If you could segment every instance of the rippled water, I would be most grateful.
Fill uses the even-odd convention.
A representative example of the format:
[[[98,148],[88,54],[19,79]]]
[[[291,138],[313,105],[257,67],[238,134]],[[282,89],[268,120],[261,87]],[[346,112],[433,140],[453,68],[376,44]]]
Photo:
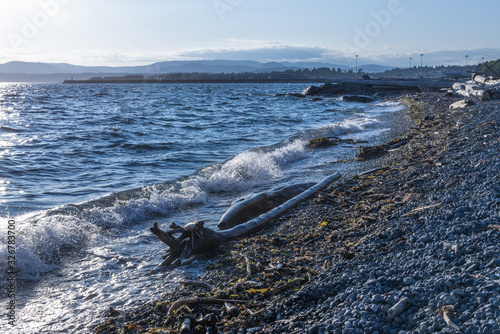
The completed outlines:
[[[337,99],[313,100],[275,94],[303,91],[307,84],[289,84],[63,85],[59,84],[2,84],[0,88],[0,231],[7,231],[7,216],[15,220],[18,233],[16,258],[19,271],[19,333],[87,331],[99,313],[111,306],[121,308],[153,299],[184,275],[196,275],[198,265],[167,272],[151,272],[160,261],[164,246],[148,231],[153,221],[182,223],[202,219],[213,227],[233,200],[246,194],[284,184],[318,181],[334,169],[330,162],[353,155],[353,148],[340,147],[313,151],[305,148],[305,141],[317,135],[372,139],[391,126],[386,115],[401,108],[393,103],[358,104],[341,102]],[[5,248],[0,251],[0,267],[6,268],[7,254]],[[6,244],[6,233],[0,232],[0,240]],[[5,326],[6,316],[1,316],[0,326]]]

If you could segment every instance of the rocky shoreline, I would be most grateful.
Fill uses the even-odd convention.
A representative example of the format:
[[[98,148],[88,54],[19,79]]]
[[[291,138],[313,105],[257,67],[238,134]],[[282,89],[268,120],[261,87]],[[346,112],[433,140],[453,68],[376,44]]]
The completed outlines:
[[[379,167],[370,172],[343,179],[283,216],[258,234],[224,244],[214,256],[199,263],[207,269],[201,277],[193,277],[157,301],[132,310],[108,310],[94,333],[367,333],[500,333],[500,229],[499,203],[500,190],[499,169],[499,101],[484,101],[458,109],[448,109],[457,98],[427,93],[400,99],[407,107],[406,116],[413,123],[410,130],[402,136],[405,144],[382,152],[376,157],[360,164]]]

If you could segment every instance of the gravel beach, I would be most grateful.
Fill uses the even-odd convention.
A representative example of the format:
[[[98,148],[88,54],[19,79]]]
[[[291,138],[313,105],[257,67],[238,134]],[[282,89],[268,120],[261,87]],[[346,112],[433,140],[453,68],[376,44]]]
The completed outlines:
[[[460,99],[435,93],[424,93],[398,99],[408,107],[404,113],[407,131],[397,133],[398,145],[387,147],[376,156],[357,162],[359,169],[373,171],[344,177],[316,196],[284,215],[258,234],[226,243],[211,256],[198,261],[206,272],[198,277],[193,277],[157,301],[132,310],[109,309],[94,332],[99,333],[354,333],[500,333],[500,219],[498,202],[500,197],[499,152],[500,101],[478,101],[464,108],[450,110],[449,106]]]

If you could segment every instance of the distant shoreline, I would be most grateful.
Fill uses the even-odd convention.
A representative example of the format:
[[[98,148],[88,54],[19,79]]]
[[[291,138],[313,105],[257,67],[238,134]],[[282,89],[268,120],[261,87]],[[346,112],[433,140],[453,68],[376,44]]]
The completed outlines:
[[[63,84],[159,84],[157,83],[166,84],[189,83],[261,83],[322,83],[331,82],[331,80],[311,79],[239,79],[184,79],[166,80],[144,79],[133,80],[125,79],[121,79],[115,80],[111,79],[93,80],[92,79],[86,80],[64,80]]]
[[[423,89],[439,90],[446,88],[451,88],[452,83],[448,80],[422,79],[374,79],[370,80],[356,79],[321,79],[323,78],[313,79],[294,78],[282,79],[275,78],[263,79],[235,78],[227,79],[175,79],[171,80],[147,79],[109,78],[94,78],[86,80],[65,80],[62,84],[177,84],[181,83],[196,84],[218,84],[237,83],[241,84],[254,83],[323,83],[346,84],[355,85],[359,87],[369,87],[381,90],[414,90],[419,91]]]

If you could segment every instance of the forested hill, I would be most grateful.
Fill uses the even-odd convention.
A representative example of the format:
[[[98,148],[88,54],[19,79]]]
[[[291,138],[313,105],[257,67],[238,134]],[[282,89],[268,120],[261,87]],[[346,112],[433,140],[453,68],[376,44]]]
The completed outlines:
[[[479,64],[477,68],[477,71],[488,73],[490,72],[487,67],[488,66],[492,69],[498,73],[500,73],[500,59],[496,59],[498,60],[489,61]]]

